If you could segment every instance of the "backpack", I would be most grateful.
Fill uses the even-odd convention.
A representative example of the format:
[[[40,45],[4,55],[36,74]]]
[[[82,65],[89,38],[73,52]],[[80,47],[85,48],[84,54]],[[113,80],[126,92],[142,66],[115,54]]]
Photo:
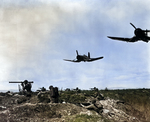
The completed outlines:
[[[51,97],[55,97],[56,96],[55,92],[55,88],[53,86],[51,89]]]
[[[31,92],[31,87],[32,87],[31,83],[27,83],[29,84],[26,84],[24,89],[25,89],[29,92]]]
[[[55,89],[55,94],[57,98],[59,95],[58,91],[58,87],[55,87],[54,91]]]
[[[58,97],[58,88],[56,87],[52,87],[51,90],[51,97]]]

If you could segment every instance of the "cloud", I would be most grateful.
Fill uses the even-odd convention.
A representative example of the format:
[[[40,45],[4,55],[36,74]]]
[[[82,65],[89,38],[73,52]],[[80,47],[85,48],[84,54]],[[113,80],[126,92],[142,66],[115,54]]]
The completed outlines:
[[[48,72],[55,74],[52,72],[58,73],[64,71],[57,67],[59,62],[54,59],[58,57],[56,56],[62,53],[58,49],[63,42],[58,42],[59,34],[63,31],[65,32],[74,31],[74,27],[73,23],[68,23],[71,21],[65,22],[68,20],[67,16],[73,17],[70,12],[65,10],[58,5],[48,5],[44,6],[37,6],[34,8],[24,8],[9,6],[11,7],[5,7],[0,9],[1,17],[0,15],[1,20],[0,29],[1,27],[0,34],[0,38],[1,50],[0,48],[1,68],[5,71],[0,74],[3,78],[0,82],[7,82],[12,79],[15,80],[32,79],[36,79],[36,77],[43,77],[43,81],[49,79]]]
[[[33,86],[35,90],[40,86],[45,86],[53,85],[64,88],[69,87],[73,88],[76,87],[87,89],[95,86],[101,88],[116,86],[123,87],[131,87],[127,84],[132,84],[133,88],[134,86],[133,78],[139,82],[145,80],[144,84],[147,85],[149,80],[148,75],[143,75],[143,71],[146,74],[150,72],[148,55],[149,57],[149,46],[143,42],[139,42],[132,44],[108,39],[107,35],[132,37],[134,29],[129,23],[132,22],[136,27],[147,28],[149,17],[147,13],[145,12],[149,10],[149,3],[141,1],[135,2],[134,0],[130,1],[95,1],[75,1],[71,2],[67,1],[45,1],[47,0],[39,1],[29,0],[26,4],[18,0],[15,4],[10,1],[1,4],[0,13],[0,55],[1,71],[0,73],[1,77],[0,82],[3,83],[2,88],[6,89],[6,83],[10,80],[22,80],[27,79],[36,81]],[[104,59],[91,63],[82,63],[76,64],[69,62],[64,62],[63,58],[74,59],[76,55],[75,50],[79,50],[79,54],[86,54],[91,51],[91,57],[95,57],[104,56]],[[139,73],[138,76],[134,74]],[[135,78],[139,76],[139,79]],[[16,85],[13,86],[15,89]]]

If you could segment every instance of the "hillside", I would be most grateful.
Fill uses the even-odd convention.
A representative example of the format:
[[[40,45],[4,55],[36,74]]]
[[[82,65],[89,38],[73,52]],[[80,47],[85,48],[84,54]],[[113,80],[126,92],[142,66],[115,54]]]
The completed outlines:
[[[63,91],[59,91],[60,95],[59,99],[59,103],[50,103],[49,96],[49,91],[41,92],[40,98],[38,95],[37,96],[38,92],[33,92],[31,97],[27,97],[23,95],[19,95],[18,93],[0,93],[0,122],[18,122],[22,121],[31,122],[84,122],[150,122],[150,89],[136,89],[114,90],[109,90],[107,89],[103,90],[99,90],[95,88],[90,90],[85,90],[75,89],[73,90],[67,89]]]

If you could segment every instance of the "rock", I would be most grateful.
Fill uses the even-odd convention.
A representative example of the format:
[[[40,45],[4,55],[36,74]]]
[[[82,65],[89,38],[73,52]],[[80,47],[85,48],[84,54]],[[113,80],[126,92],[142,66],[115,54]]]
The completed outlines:
[[[114,119],[113,120],[121,122],[123,120],[128,122],[132,122],[136,120],[137,121],[139,121],[137,118],[129,115],[122,110],[121,109],[117,109],[119,108],[118,106],[119,104],[117,103],[123,104],[121,105],[125,104],[122,102],[117,101],[119,100],[107,99],[105,100],[101,100],[100,102],[103,106],[104,109],[103,110],[102,115],[110,119]]]
[[[89,116],[94,114],[90,111],[85,111],[87,112],[80,112],[80,115],[89,115]]]
[[[0,110],[6,110],[6,107],[4,106],[0,106]]]
[[[103,113],[106,114],[110,112],[108,109],[103,109]]]
[[[11,93],[7,93],[7,96],[13,96],[13,94]]]
[[[12,102],[17,104],[20,104],[27,101],[29,99],[27,97],[23,95],[16,94],[12,97],[14,98]],[[15,101],[16,102],[14,102],[14,101]]]

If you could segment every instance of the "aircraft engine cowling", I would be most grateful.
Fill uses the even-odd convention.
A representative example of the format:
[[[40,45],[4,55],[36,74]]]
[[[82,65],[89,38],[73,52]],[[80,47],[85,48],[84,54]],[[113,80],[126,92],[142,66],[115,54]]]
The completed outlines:
[[[141,37],[145,35],[144,31],[141,30],[143,29],[138,28],[136,29],[135,29],[134,33],[137,37]]]

